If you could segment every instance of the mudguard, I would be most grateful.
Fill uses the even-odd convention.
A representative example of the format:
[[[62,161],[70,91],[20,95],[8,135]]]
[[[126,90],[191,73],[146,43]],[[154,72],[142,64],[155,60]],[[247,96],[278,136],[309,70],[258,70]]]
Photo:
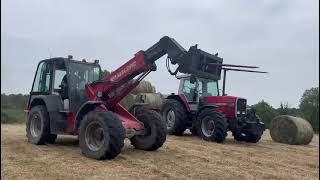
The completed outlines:
[[[54,95],[31,95],[28,107],[29,111],[33,106],[37,105],[41,105],[41,104],[46,106],[48,112],[56,111],[60,111],[63,110],[63,104],[60,96],[58,95],[52,94]]]
[[[190,108],[186,98],[185,95],[181,94],[178,95],[172,94],[170,95],[165,99],[174,99],[182,103],[188,112],[190,112]]]
[[[76,114],[76,118],[75,129],[78,129],[80,125],[80,123],[84,115],[93,110],[99,107],[99,108],[107,110],[105,107],[103,102],[101,101],[88,101],[84,103],[83,103],[80,107],[77,113]]]

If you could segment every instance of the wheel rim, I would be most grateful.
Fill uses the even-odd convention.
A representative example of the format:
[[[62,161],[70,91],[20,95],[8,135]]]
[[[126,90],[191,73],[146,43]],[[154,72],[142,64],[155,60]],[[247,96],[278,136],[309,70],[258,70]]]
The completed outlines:
[[[95,122],[91,122],[87,127],[85,133],[85,140],[86,144],[89,148],[89,149],[93,151],[97,151],[101,149],[103,147],[105,140],[105,132],[101,125],[99,123]]]
[[[201,129],[203,134],[207,137],[209,137],[213,135],[214,134],[215,126],[214,120],[209,117],[207,117],[203,119],[201,125]]]
[[[30,126],[30,131],[32,136],[36,138],[37,137],[39,137],[41,133],[42,125],[41,119],[39,115],[40,114],[34,114],[31,119]]]
[[[167,125],[167,129],[171,129],[174,125],[175,121],[175,111],[174,113],[173,109],[170,109],[167,114],[166,119]]]

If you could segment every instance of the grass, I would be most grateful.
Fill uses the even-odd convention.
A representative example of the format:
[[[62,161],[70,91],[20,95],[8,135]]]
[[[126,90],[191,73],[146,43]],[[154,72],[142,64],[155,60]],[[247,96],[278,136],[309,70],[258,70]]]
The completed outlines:
[[[5,124],[20,123],[26,122],[25,121],[26,117],[23,110],[22,109],[10,108],[5,108],[1,107],[1,123]]]

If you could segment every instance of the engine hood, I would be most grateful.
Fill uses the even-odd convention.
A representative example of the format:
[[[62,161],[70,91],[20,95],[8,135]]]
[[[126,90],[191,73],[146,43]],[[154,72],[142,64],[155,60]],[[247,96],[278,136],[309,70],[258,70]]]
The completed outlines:
[[[228,119],[236,119],[237,117],[237,111],[241,111],[241,113],[246,111],[246,99],[234,96],[206,96],[208,97],[204,97],[204,103],[207,104],[213,104],[218,106],[218,110],[224,113],[225,117]]]
[[[236,101],[238,98],[239,97],[231,96],[206,96],[208,97],[204,97],[204,100],[205,104],[215,103],[215,104],[219,105],[219,103],[232,103],[236,103]],[[224,104],[220,104],[222,105]]]

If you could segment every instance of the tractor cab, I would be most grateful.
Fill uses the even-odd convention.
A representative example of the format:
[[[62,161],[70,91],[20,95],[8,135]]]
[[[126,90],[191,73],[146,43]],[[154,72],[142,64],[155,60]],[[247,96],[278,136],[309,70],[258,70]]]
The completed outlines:
[[[178,92],[178,94],[183,94],[185,97],[190,107],[190,110],[195,111],[201,106],[205,104],[204,99],[209,96],[220,96],[219,92],[218,81],[216,80],[207,79],[203,78],[196,78],[195,76],[187,75],[182,75],[177,77],[180,79],[180,84]]]
[[[38,65],[32,88],[30,96],[29,104],[33,98],[40,95],[47,95],[48,97],[57,99],[62,104],[59,106],[64,108],[60,108],[66,111],[76,112],[81,104],[87,100],[86,96],[85,85],[86,84],[100,79],[101,70],[100,66],[97,61],[94,63],[90,63],[83,61],[78,61],[72,60],[72,55],[67,58],[53,58],[41,61]]]

